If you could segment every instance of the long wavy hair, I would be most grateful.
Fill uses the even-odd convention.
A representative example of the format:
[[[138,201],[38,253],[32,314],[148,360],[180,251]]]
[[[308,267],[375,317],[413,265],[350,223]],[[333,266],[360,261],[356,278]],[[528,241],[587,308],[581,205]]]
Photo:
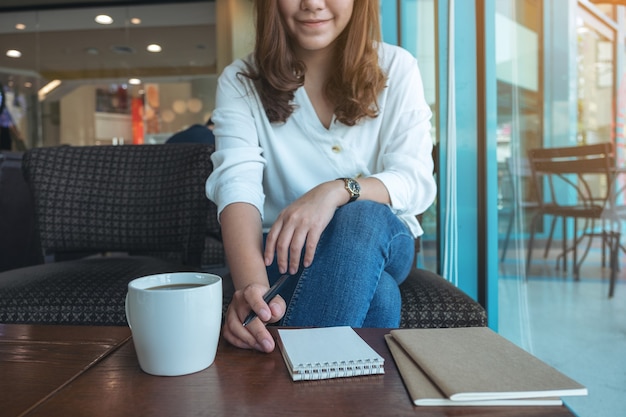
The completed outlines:
[[[379,93],[385,88],[386,76],[378,64],[377,46],[381,39],[378,0],[356,0],[350,22],[336,41],[335,54],[336,69],[326,83],[324,93],[328,100],[335,106],[334,113],[339,121],[349,126],[353,126],[364,117],[376,117],[379,111],[377,100]],[[276,0],[255,0],[256,28],[256,41],[254,53],[254,64],[243,74],[254,81],[267,116],[270,122],[285,122],[294,110],[293,100],[295,90],[303,85],[306,72],[305,64],[296,58],[291,40],[279,11]]]

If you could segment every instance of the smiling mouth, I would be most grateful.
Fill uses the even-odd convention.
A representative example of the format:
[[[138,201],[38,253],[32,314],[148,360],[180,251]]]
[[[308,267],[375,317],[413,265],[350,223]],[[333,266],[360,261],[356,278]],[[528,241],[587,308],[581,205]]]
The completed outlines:
[[[319,19],[315,20],[300,20],[300,23],[306,25],[317,25],[325,23],[329,21],[331,19]]]

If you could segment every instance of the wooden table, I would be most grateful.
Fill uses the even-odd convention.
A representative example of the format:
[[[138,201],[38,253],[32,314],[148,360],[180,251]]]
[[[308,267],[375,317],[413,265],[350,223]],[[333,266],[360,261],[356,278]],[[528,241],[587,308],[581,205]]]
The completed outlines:
[[[130,339],[130,330],[124,327],[39,326],[30,325],[0,325],[0,416],[17,416],[25,414],[53,396],[115,349]]]
[[[79,327],[71,328],[11,325],[0,325],[0,346],[2,350],[0,397],[1,415],[54,416],[238,416],[299,416],[560,416],[573,416],[566,407],[414,407],[411,402],[382,336],[389,331],[382,329],[357,329],[367,342],[385,358],[385,374],[381,375],[317,381],[295,382],[291,381],[279,350],[269,354],[237,349],[221,340],[214,365],[201,372],[181,377],[157,377],[146,374],[140,370],[132,342],[127,340],[128,328]],[[28,398],[12,403],[23,390]],[[12,382],[5,379],[5,369],[10,369]],[[20,358],[23,349],[29,353]],[[8,412],[5,404],[11,404]]]

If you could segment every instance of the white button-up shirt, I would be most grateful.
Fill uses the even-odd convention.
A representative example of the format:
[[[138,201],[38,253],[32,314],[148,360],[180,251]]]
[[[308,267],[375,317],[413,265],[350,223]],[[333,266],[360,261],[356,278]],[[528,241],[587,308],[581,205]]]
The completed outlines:
[[[216,107],[211,117],[215,123],[216,150],[212,157],[214,169],[206,184],[206,194],[218,207],[218,216],[227,205],[237,202],[251,203],[259,210],[265,232],[269,229],[282,209],[320,183],[343,177],[376,177],[387,187],[391,200],[391,209],[409,228],[415,237],[423,233],[415,217],[426,210],[435,199],[436,185],[433,178],[432,141],[430,134],[431,111],[424,98],[422,81],[415,58],[402,48],[382,43],[379,48],[379,64],[388,78],[386,87],[378,96],[379,114],[377,118],[365,118],[354,126],[347,126],[333,119],[328,130],[320,121],[303,86],[295,91],[294,103],[296,108],[285,123],[270,123],[252,82],[240,73],[246,71],[245,62],[239,59],[225,69],[218,80]]]

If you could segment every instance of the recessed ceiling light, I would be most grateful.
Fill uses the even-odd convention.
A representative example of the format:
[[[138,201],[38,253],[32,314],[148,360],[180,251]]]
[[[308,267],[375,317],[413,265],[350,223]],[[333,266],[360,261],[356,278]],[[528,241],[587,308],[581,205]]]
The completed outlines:
[[[24,83],[24,87],[26,88],[30,88],[32,87],[32,83],[27,81],[27,82]]]
[[[26,29],[26,25],[22,23],[17,23],[15,26],[16,29],[18,30],[22,30]]]
[[[95,17],[95,21],[100,24],[107,25],[108,25],[113,23],[113,18],[107,15],[99,15]]]
[[[23,55],[22,54],[19,50],[15,50],[11,49],[12,50],[7,50],[6,55],[7,56],[13,58],[19,58]]]
[[[146,49],[150,52],[161,52],[162,50],[161,46],[157,44],[149,44]]]
[[[136,25],[142,24],[141,23],[141,19],[136,17],[135,18],[131,18],[130,20],[131,24]]]
[[[141,80],[137,78],[133,78],[129,79],[128,83],[132,85],[139,85],[141,84]]]

